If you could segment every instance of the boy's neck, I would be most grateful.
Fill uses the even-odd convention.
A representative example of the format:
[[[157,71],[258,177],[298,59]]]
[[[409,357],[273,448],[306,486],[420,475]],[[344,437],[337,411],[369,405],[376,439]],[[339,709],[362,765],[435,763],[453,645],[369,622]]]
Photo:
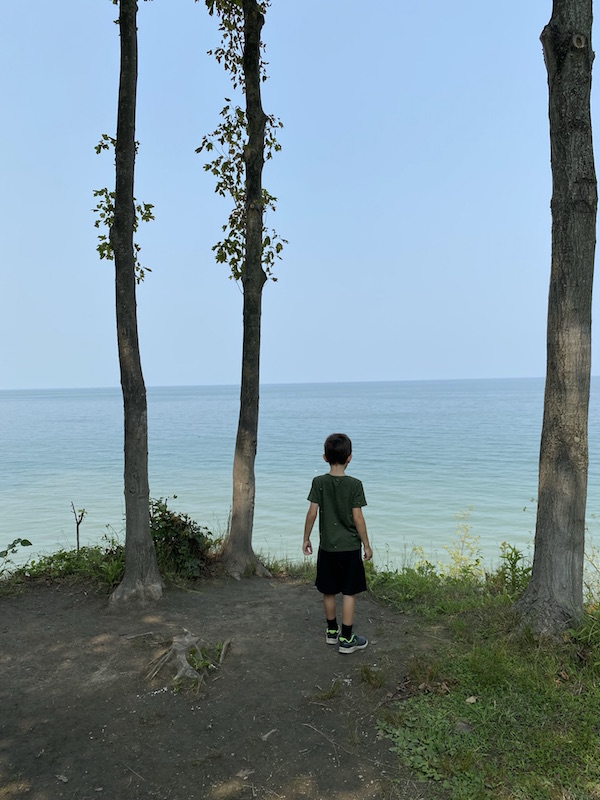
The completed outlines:
[[[337,464],[330,464],[330,470],[329,474],[333,476],[339,477],[340,476],[344,476],[347,465]]]

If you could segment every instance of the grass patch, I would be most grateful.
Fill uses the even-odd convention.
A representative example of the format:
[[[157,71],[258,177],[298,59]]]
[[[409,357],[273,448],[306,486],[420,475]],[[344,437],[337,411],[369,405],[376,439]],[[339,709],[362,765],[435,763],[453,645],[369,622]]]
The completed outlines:
[[[104,545],[82,547],[78,550],[60,550],[48,555],[29,561],[26,565],[18,567],[12,572],[9,582],[20,583],[27,579],[42,579],[52,581],[62,581],[67,580],[77,583],[92,583],[112,588],[118,584],[122,578],[125,567],[125,556],[124,547],[114,539],[106,539]]]
[[[582,627],[566,634],[562,642],[540,642],[525,634],[517,634],[512,604],[528,583],[529,569],[518,550],[503,544],[500,568],[493,574],[484,574],[475,561],[463,560],[444,566],[420,562],[395,572],[369,571],[369,587],[379,601],[443,624],[450,634],[448,643],[438,642],[430,655],[413,659],[410,664],[411,693],[408,698],[387,708],[379,722],[380,732],[389,738],[399,759],[431,782],[432,792],[453,800],[585,800],[600,798],[600,720],[596,711],[600,702],[600,612],[591,613]]]
[[[335,697],[342,687],[342,681],[339,677],[332,680],[331,686],[327,689],[322,689],[318,687],[320,691],[313,696],[313,701],[318,702],[325,702]]]
[[[267,556],[257,555],[258,558],[265,567],[271,572],[273,576],[283,578],[288,577],[297,579],[307,583],[314,582],[316,575],[316,565],[313,561],[306,559],[299,561],[287,558],[283,559],[274,559]]]
[[[362,664],[360,667],[360,677],[362,682],[365,683],[374,688],[380,688],[385,684],[386,678],[386,674],[383,670],[372,667],[367,664]]]

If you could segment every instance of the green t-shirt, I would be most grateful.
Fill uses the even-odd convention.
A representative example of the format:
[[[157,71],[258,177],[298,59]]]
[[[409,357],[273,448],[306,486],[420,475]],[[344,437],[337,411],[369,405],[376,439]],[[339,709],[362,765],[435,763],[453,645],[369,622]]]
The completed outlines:
[[[332,476],[330,473],[314,477],[308,498],[309,502],[317,503],[319,507],[319,521],[320,547],[327,551],[350,551],[360,549],[361,541],[353,520],[353,508],[359,508],[367,505],[361,481],[350,476]]]

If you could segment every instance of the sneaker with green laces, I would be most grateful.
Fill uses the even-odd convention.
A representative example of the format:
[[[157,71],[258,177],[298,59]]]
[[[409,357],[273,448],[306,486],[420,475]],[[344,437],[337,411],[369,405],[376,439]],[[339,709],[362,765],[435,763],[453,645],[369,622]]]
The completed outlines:
[[[337,644],[340,631],[339,627],[334,629],[326,629],[326,644],[333,645]]]
[[[357,635],[353,633],[349,639],[339,636],[339,653],[351,653],[357,650],[365,649],[368,645],[368,641],[365,637]]]

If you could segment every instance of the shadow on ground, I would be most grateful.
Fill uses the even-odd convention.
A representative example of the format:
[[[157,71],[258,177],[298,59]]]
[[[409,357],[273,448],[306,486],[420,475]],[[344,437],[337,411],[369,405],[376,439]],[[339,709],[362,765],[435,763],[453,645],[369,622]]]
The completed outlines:
[[[358,599],[356,630],[371,640],[368,649],[346,656],[325,643],[320,597],[314,588],[288,579],[253,579],[238,581],[221,579],[204,584],[195,592],[170,588],[158,603],[144,609],[108,610],[106,596],[71,586],[31,585],[21,596],[0,598],[2,683],[0,689],[0,798],[91,800],[95,799],[232,800],[251,798],[334,800],[427,798],[427,785],[417,783],[389,749],[389,741],[378,734],[377,722],[389,704],[400,697],[408,657],[419,645],[420,637],[409,618],[378,606],[367,594]],[[150,666],[185,629],[191,631],[208,647],[230,640],[222,665],[208,673],[205,685],[195,690],[173,691],[174,668],[168,664],[152,679],[147,678]]]

